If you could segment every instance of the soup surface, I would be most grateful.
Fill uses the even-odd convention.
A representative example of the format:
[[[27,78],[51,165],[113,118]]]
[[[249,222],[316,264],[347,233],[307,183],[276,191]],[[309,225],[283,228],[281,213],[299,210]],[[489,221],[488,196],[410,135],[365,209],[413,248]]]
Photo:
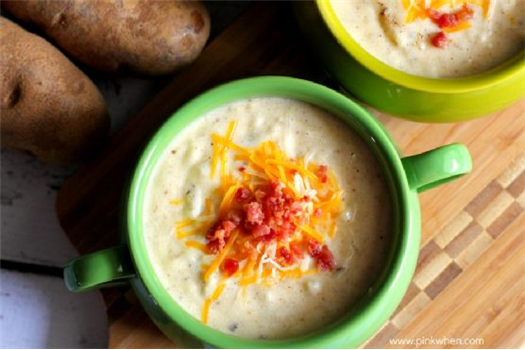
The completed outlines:
[[[349,309],[358,297],[367,293],[383,267],[389,247],[391,223],[391,211],[389,191],[376,160],[365,144],[349,127],[323,110],[303,102],[280,98],[257,98],[233,103],[210,112],[194,122],[175,138],[156,166],[146,195],[144,228],[149,254],[158,277],[173,299],[190,314],[222,332],[248,338],[263,339],[287,338],[308,333],[335,320]]]
[[[525,1],[519,0],[332,0],[331,4],[342,25],[358,44],[371,54],[388,65],[408,73],[420,76],[439,78],[467,76],[485,71],[503,62],[519,52],[525,45]]]

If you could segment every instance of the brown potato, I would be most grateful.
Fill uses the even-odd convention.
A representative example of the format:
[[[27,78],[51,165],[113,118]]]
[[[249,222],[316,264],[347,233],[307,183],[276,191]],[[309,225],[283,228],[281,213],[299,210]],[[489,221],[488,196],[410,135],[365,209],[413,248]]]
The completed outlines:
[[[0,68],[0,116],[1,144],[3,148],[25,151],[33,154],[42,161],[59,164],[66,164],[75,161],[99,145],[109,131],[109,119],[104,99],[93,83],[69,60],[57,49],[39,36],[30,33],[7,19],[0,17],[0,50],[2,57]]]
[[[198,1],[160,0],[16,0],[1,2],[3,8],[22,21],[32,24],[44,31],[48,38],[65,51],[83,63],[96,69],[109,72],[128,71],[141,76],[167,74],[193,61],[201,52],[209,35],[210,23],[206,8]]]

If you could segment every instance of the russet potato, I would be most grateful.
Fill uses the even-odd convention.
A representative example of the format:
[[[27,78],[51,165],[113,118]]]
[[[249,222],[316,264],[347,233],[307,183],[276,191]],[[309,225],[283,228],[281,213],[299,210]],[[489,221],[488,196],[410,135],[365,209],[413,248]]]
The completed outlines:
[[[0,117],[1,143],[2,147],[31,153],[41,160],[49,163],[66,164],[78,160],[100,145],[107,135],[109,128],[109,119],[104,99],[90,79],[57,49],[42,38],[27,31],[4,17],[0,17],[0,50],[1,54],[0,75]]]
[[[140,76],[151,76],[171,73],[179,68],[192,62],[202,50],[209,36],[210,22],[207,10],[199,1],[159,0],[16,0],[1,2],[2,8],[20,20],[41,30],[48,39],[74,58],[89,66],[102,71],[130,73]]]

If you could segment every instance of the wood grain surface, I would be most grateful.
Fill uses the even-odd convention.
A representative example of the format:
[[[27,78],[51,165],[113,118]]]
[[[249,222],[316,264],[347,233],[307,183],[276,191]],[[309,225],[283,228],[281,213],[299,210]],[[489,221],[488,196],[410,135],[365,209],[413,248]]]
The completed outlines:
[[[473,157],[474,169],[470,175],[420,195],[423,221],[421,253],[417,270],[406,297],[393,316],[364,347],[416,347],[408,342],[433,338],[483,338],[483,344],[448,345],[452,347],[520,347],[525,345],[525,103],[523,100],[503,111],[469,123],[432,125],[408,122],[373,111],[393,136],[404,154],[416,154],[451,142],[460,142],[467,145]],[[126,177],[149,136],[184,102],[211,87],[233,79],[259,75],[283,75],[300,77],[335,87],[315,62],[294,26],[289,5],[284,3],[267,2],[255,4],[209,45],[197,61],[181,73],[119,132],[113,137],[104,153],[78,171],[61,189],[57,202],[58,217],[67,235],[82,255],[117,243],[118,203]],[[161,334],[141,309],[132,291],[123,288],[105,290],[104,295],[108,309],[110,333],[110,348],[167,348],[176,346]],[[428,347],[442,347],[446,345],[429,343]],[[406,342],[394,345],[392,339]]]

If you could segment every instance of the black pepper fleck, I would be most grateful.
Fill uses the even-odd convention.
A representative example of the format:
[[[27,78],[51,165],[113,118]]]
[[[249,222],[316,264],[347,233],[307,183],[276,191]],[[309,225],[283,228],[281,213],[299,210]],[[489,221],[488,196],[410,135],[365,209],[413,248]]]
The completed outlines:
[[[238,323],[234,323],[230,324],[228,328],[231,332],[235,332],[236,331],[238,327]]]

